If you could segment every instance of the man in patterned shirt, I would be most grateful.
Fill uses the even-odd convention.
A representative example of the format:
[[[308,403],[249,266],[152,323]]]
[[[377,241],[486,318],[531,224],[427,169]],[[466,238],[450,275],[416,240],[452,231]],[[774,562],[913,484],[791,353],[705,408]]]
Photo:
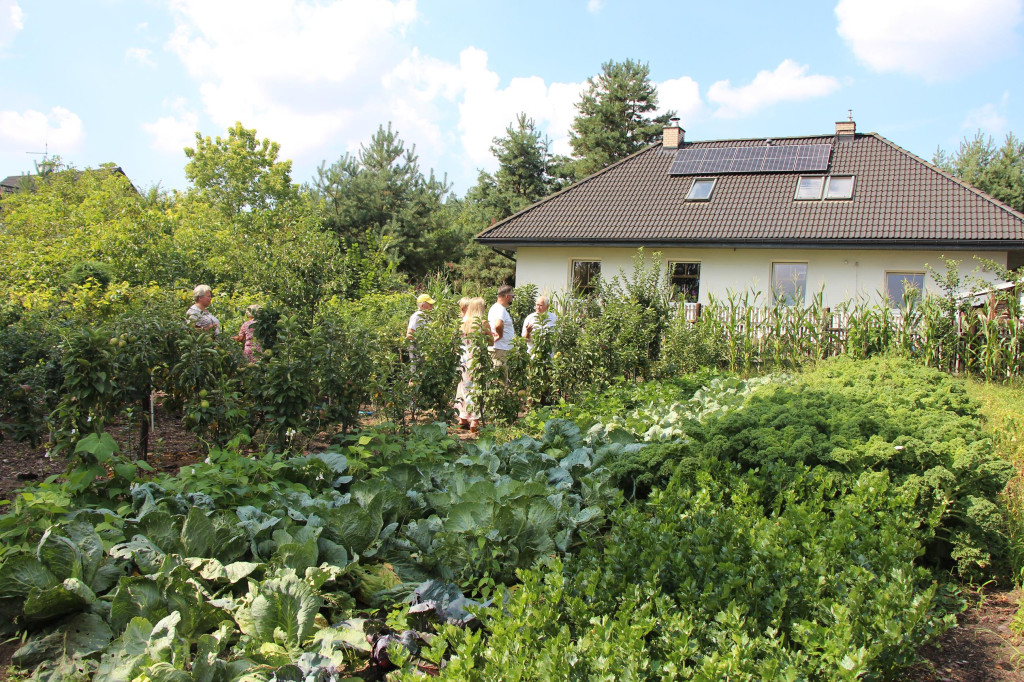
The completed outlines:
[[[186,319],[198,329],[206,331],[211,331],[216,335],[220,332],[219,321],[213,314],[207,310],[210,305],[213,297],[211,289],[208,285],[202,284],[194,287],[194,304],[190,307],[186,313]]]

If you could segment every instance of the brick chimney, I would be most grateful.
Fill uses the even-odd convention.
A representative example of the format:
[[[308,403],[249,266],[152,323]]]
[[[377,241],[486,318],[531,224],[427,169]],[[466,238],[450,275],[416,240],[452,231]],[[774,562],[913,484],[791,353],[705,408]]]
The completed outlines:
[[[849,120],[836,122],[836,136],[838,142],[849,142],[853,141],[856,131],[856,126],[852,118]]]
[[[670,121],[669,125],[663,129],[663,149],[677,149],[683,145],[685,130],[680,127],[678,117],[673,117]]]

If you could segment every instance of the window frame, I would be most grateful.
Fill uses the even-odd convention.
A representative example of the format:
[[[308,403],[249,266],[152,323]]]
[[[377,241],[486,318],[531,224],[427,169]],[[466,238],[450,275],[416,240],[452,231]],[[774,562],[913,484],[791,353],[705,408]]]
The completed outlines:
[[[853,199],[856,184],[854,175],[829,175],[823,193],[823,201],[848,201]],[[850,181],[849,195],[840,196],[829,196],[833,179],[841,179]]]
[[[904,276],[904,281],[906,281],[906,276],[920,277],[920,286],[917,290],[918,294],[917,303],[919,303],[924,294],[926,279],[926,272],[913,270],[886,270],[884,273],[884,288],[886,301],[890,309],[900,309],[905,306],[906,290],[905,286],[903,295],[898,302],[892,297],[889,289],[890,277],[895,275]]]
[[[593,283],[594,273],[590,275],[586,284],[582,287],[577,287],[576,282],[576,263],[591,263],[597,265],[596,276],[600,278],[602,267],[602,263],[601,259],[587,258],[571,258],[569,262],[568,284],[570,293],[574,296],[591,296],[595,292],[596,284]]]
[[[791,302],[787,293],[783,304],[787,306],[792,307],[799,305],[803,306],[806,302],[807,284],[809,272],[809,265],[808,261],[783,260],[773,261],[771,263],[769,277],[772,300],[773,304],[779,302],[779,290],[776,286],[776,267],[780,265],[802,265],[804,269],[802,287],[797,286],[799,290],[794,292],[793,300]],[[799,300],[794,294],[799,293]]]
[[[717,178],[709,177],[695,177],[692,182],[685,199],[686,202],[707,202],[711,201],[717,181]],[[696,188],[699,183],[711,183],[706,197],[697,197],[693,196],[695,187]]]
[[[666,259],[666,271],[673,300],[679,300],[685,303],[695,303],[699,302],[700,294],[700,285],[701,279],[702,261],[698,260],[680,260]],[[684,295],[680,300],[679,296],[683,291],[676,289],[673,279],[674,269],[674,265],[696,265],[698,271],[696,277],[684,276],[684,279],[689,279],[696,280],[696,297],[692,300],[687,300]]]
[[[823,196],[827,176],[823,175],[799,175],[796,189],[794,195],[794,201],[802,202],[811,201],[821,201]],[[801,183],[806,179],[808,180],[813,179],[819,180],[820,184],[818,188],[817,196],[801,196]]]

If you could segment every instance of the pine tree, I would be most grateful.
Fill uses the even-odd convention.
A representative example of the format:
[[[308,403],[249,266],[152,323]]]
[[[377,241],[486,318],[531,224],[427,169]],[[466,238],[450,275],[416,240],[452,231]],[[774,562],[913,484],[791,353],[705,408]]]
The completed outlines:
[[[494,176],[496,191],[509,197],[511,212],[515,212],[559,189],[561,185],[558,175],[562,161],[550,154],[550,140],[536,128],[535,121],[524,113],[519,113],[515,122],[506,127],[506,137],[495,137],[490,150],[500,164]]]
[[[481,171],[476,184],[467,192],[462,213],[459,218],[469,244],[466,248],[466,256],[456,269],[459,279],[478,288],[514,281],[514,259],[471,241],[475,234],[560,189],[564,185],[565,165],[568,160],[550,154],[550,142],[536,126],[535,121],[521,112],[506,129],[506,136],[494,138],[490,150],[500,164],[494,175]]]
[[[324,202],[324,226],[338,236],[344,245],[357,244],[372,249],[379,244],[385,244],[401,272],[411,279],[418,279],[442,267],[445,262],[459,257],[463,240],[456,230],[450,228],[449,185],[446,180],[436,178],[432,171],[426,176],[420,169],[414,146],[408,150],[389,123],[388,128],[380,127],[368,144],[362,145],[357,156],[347,154],[330,166],[321,165],[314,181],[313,195]]]
[[[570,139],[576,161],[574,167],[576,179],[585,177],[627,156],[656,141],[674,111],[652,119],[649,114],[658,108],[657,91],[649,79],[649,65],[628,59],[623,62],[610,61],[602,65],[602,73],[588,80],[588,89],[576,106],[579,112],[572,124]]]
[[[933,158],[933,163],[943,170],[982,190],[1019,211],[1024,211],[1024,143],[1009,132],[1002,147],[997,148],[991,137],[986,138],[979,130],[971,141],[965,138],[961,143],[958,151],[951,155],[939,148]]]

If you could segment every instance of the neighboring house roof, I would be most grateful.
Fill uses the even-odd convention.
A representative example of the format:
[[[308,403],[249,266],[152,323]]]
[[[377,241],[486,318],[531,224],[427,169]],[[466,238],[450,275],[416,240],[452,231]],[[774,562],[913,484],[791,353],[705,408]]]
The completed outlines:
[[[28,176],[9,176],[0,182],[0,193],[11,193],[20,189],[21,185],[21,179]]]
[[[832,135],[789,138],[708,141],[684,143],[679,149],[774,145],[833,144],[827,175],[855,175],[852,200],[794,201],[798,177],[818,172],[772,172],[670,176],[668,171],[677,151],[657,143],[482,231],[476,239],[483,244],[501,248],[529,245],[583,244],[617,246],[697,246],[903,248],[971,248],[1024,249],[1024,214],[949,175],[875,133],[839,137]],[[684,200],[695,178],[717,177],[710,202]]]
[[[40,176],[33,174],[24,174],[20,175],[8,176],[0,182],[0,194],[8,194],[21,190],[23,182],[27,182],[29,187],[34,187],[35,179]],[[116,166],[108,169],[113,173],[117,173],[127,178],[126,174],[120,166]],[[109,168],[103,167],[89,170],[106,170]],[[75,172],[80,176],[84,171],[80,170]]]

